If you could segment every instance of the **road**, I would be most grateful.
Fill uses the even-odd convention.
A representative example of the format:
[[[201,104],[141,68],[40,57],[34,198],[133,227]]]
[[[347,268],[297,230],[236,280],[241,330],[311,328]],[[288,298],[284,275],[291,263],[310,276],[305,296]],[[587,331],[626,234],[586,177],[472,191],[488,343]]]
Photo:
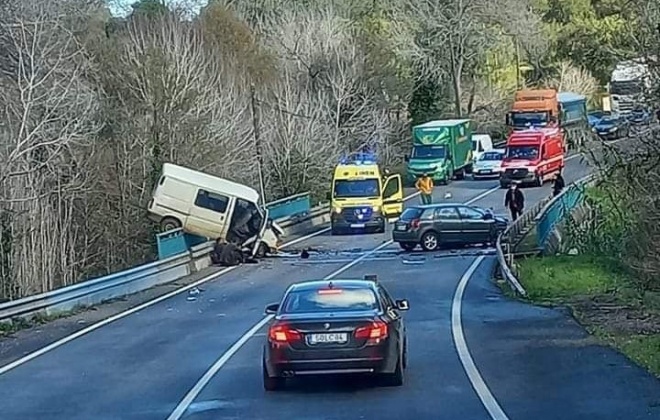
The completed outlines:
[[[154,303],[22,363],[20,345],[4,354],[2,362],[20,361],[0,374],[0,418],[5,419],[243,419],[399,419],[411,416],[421,419],[636,419],[660,418],[660,382],[612,350],[593,343],[579,326],[561,311],[535,307],[507,299],[490,280],[494,262],[491,249],[479,249],[425,254],[424,260],[413,263],[382,235],[340,236],[319,235],[293,247],[309,247],[323,251],[308,260],[280,258],[257,265],[239,267],[204,284],[202,293],[193,298],[184,293]],[[278,300],[289,283],[311,278],[352,277],[376,273],[395,297],[410,299],[411,309],[406,315],[409,338],[409,367],[403,388],[377,388],[364,381],[334,379],[297,383],[284,393],[266,394],[261,385],[261,345],[264,339],[263,307]],[[470,202],[503,213],[503,190],[497,189],[497,181],[461,181],[438,189],[436,200],[442,200],[446,191],[453,193],[451,201]],[[568,162],[564,177],[570,182],[587,174],[588,168],[576,158]],[[550,187],[524,189],[529,205],[550,193]],[[45,334],[48,325],[28,334]]]

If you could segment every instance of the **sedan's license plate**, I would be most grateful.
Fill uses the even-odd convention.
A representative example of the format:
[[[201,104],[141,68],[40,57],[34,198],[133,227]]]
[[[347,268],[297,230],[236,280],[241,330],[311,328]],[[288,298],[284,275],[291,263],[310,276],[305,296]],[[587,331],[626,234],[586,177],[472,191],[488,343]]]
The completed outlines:
[[[401,231],[405,231],[406,229],[406,225],[397,225],[396,228],[396,230]]]
[[[311,334],[309,337],[309,344],[328,343],[347,343],[348,339],[347,333],[325,333],[323,334]]]
[[[351,224],[350,227],[353,228],[364,228],[365,226],[365,224],[363,223],[359,223],[355,224]]]
[[[479,170],[479,173],[488,174],[492,172],[492,170]]]

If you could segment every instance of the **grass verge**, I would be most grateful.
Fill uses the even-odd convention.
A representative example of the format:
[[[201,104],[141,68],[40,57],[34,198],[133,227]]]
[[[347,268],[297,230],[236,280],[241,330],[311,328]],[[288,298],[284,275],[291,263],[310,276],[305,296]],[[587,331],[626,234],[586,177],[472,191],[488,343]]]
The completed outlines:
[[[613,260],[585,255],[578,256],[560,256],[522,259],[518,263],[519,278],[528,293],[529,299],[537,304],[550,305],[563,305],[571,308],[576,319],[593,334],[625,354],[632,360],[653,372],[656,376],[660,377],[660,293],[640,293],[634,286],[625,270]]]

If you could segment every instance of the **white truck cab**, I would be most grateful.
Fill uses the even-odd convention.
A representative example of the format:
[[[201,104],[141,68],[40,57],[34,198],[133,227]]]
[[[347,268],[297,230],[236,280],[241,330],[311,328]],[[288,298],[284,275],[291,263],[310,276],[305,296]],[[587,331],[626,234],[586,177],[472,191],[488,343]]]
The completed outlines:
[[[259,203],[259,193],[253,188],[211,175],[169,163],[164,163],[161,176],[154,190],[152,198],[148,206],[149,218],[159,224],[162,231],[180,228],[187,233],[204,237],[213,240],[220,238],[238,244],[253,255],[263,256],[267,252],[273,252],[277,250],[283,230],[268,217],[268,210]]]

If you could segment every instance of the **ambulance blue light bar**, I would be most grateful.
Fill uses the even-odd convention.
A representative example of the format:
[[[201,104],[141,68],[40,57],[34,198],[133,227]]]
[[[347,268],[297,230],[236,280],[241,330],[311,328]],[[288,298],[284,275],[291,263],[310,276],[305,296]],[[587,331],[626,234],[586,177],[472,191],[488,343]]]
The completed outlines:
[[[362,152],[354,154],[352,157],[345,156],[341,157],[339,163],[343,165],[351,164],[358,165],[371,165],[376,164],[377,159],[374,152]]]

